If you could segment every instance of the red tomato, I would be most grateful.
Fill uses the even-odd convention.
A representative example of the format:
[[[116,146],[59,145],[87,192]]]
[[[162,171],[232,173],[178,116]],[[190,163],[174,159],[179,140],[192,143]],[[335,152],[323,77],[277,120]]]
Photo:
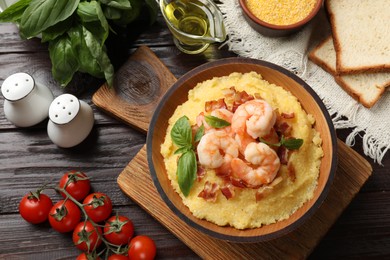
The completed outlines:
[[[79,255],[76,259],[77,260],[101,260],[101,258],[97,256],[95,255],[97,254],[88,254],[88,255],[85,253],[83,253]]]
[[[111,215],[112,209],[112,204],[111,200],[106,194],[97,192],[95,193],[90,194],[84,199],[83,204],[85,205],[84,208],[88,216],[89,217],[95,222],[101,222],[105,220]]]
[[[78,171],[73,170],[65,173],[60,180],[59,185],[60,188],[65,188],[65,189],[72,197],[78,201],[80,201],[84,199],[89,193],[91,187],[90,182],[88,178],[85,173]],[[65,194],[61,192],[61,195],[65,198],[67,198]]]
[[[154,242],[150,237],[141,235],[134,237],[131,241],[130,240],[128,253],[129,259],[144,260],[153,260],[156,255],[156,246]]]
[[[121,245],[128,244],[134,233],[134,226],[132,221],[128,218],[124,216],[112,216],[107,220],[105,225],[104,228],[104,236],[108,242],[109,242],[116,245]]]
[[[37,191],[38,192],[31,193],[31,192],[23,197],[19,204],[19,212],[22,217],[28,222],[34,224],[42,223],[47,220],[49,211],[53,205],[52,200],[48,196]]]
[[[92,223],[88,221],[84,221],[86,222],[81,222],[74,228],[72,239],[77,248],[83,251],[90,252],[97,248],[102,242],[102,241],[97,233],[102,234],[102,230],[99,226],[94,227]]]
[[[108,258],[108,260],[129,260],[129,258],[127,256],[118,254],[113,254],[115,255],[110,255]]]
[[[51,209],[49,213],[49,220],[51,227],[61,233],[69,232],[73,230],[80,221],[81,217],[81,212],[79,208],[76,204],[69,200],[63,201],[65,200],[61,200],[55,204]]]

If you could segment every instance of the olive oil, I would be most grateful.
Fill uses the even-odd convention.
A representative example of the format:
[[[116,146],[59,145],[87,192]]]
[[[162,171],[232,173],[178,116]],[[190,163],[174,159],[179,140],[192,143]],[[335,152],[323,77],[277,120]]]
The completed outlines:
[[[209,27],[209,21],[212,14],[210,12],[201,2],[195,1],[178,0],[174,0],[169,3],[165,8],[165,12],[168,19],[177,29],[185,33],[198,36],[203,36],[210,32]]]
[[[207,44],[214,42],[221,42],[225,40],[226,35],[224,25],[223,27],[222,15],[214,3],[210,0],[161,0],[160,3],[163,2],[160,6],[169,28],[173,34],[176,45],[180,45],[178,49],[186,48],[188,53],[194,52],[192,50],[198,49]]]

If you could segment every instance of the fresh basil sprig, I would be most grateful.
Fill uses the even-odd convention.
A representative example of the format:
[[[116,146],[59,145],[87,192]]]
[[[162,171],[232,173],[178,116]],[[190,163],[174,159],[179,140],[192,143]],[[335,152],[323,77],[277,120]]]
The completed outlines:
[[[304,142],[303,139],[293,138],[291,138],[285,139],[283,135],[282,135],[279,143],[270,143],[261,138],[260,137],[260,141],[268,145],[278,147],[283,146],[289,150],[296,150],[300,148]]]
[[[113,85],[114,75],[114,68],[110,61],[105,43],[110,32],[114,31],[112,26],[126,27],[138,18],[143,18],[143,9],[148,10],[150,25],[157,19],[158,5],[155,0],[66,0],[62,1],[56,0],[19,0],[0,13],[0,22],[12,22],[18,24],[21,37],[28,39],[41,36],[42,42],[48,42],[50,57],[52,64],[52,75],[62,86],[66,86],[72,79],[76,71],[87,73],[95,77],[104,78],[111,87]]]
[[[220,118],[213,116],[209,115],[205,115],[204,117],[207,124],[214,128],[221,128],[232,125],[230,123]]]
[[[187,116],[183,116],[176,121],[170,133],[173,143],[179,147],[175,152],[176,155],[182,153],[178,161],[177,173],[179,187],[183,194],[187,197],[197,177],[197,165],[195,151],[194,153],[192,142],[192,130]],[[198,138],[202,134],[197,134]]]

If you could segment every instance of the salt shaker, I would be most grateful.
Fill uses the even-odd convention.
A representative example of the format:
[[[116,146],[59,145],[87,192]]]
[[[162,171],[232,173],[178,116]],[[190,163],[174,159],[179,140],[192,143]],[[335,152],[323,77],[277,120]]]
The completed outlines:
[[[62,94],[53,100],[49,108],[49,121],[47,127],[48,136],[52,141],[54,143],[60,147],[67,148],[75,146],[81,143],[90,133],[93,127],[94,121],[94,115],[91,107],[85,102],[70,94]]]
[[[3,97],[5,98],[4,103],[4,113],[6,118],[15,125],[21,127],[27,127],[35,125],[47,118],[49,107],[54,98],[50,89],[45,86],[34,81],[31,75],[21,72],[13,74],[5,79],[2,85],[1,90]]]

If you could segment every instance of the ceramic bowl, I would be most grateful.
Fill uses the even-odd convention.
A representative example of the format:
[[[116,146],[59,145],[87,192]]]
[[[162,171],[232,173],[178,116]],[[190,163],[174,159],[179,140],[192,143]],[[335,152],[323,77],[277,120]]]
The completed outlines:
[[[307,24],[316,16],[323,4],[323,0],[317,0],[315,6],[307,16],[302,20],[298,22],[292,24],[286,25],[279,25],[271,24],[262,20],[252,13],[249,9],[247,5],[247,0],[239,0],[239,1],[244,17],[251,27],[260,33],[266,36],[274,37],[278,37],[287,36],[296,32],[300,30]]]
[[[152,178],[157,189],[162,198],[172,211],[188,224],[200,231],[219,239],[235,242],[256,242],[269,240],[284,235],[298,227],[314,213],[326,197],[336,171],[337,139],[331,119],[322,101],[312,89],[302,80],[294,74],[274,64],[262,61],[243,58],[227,58],[203,65],[192,70],[179,79],[167,92],[162,98],[155,111],[151,121],[147,138],[147,158]],[[246,73],[252,71],[259,73],[269,82],[281,86],[289,91],[298,98],[305,111],[309,111],[316,118],[315,129],[320,132],[323,142],[324,157],[322,159],[318,183],[313,199],[307,202],[287,219],[276,223],[253,229],[240,230],[226,226],[222,227],[207,221],[195,218],[189,210],[183,203],[181,198],[172,187],[166,173],[162,155],[160,153],[160,147],[164,140],[169,120],[177,106],[187,101],[188,91],[199,83],[214,77],[226,76],[234,72]]]

